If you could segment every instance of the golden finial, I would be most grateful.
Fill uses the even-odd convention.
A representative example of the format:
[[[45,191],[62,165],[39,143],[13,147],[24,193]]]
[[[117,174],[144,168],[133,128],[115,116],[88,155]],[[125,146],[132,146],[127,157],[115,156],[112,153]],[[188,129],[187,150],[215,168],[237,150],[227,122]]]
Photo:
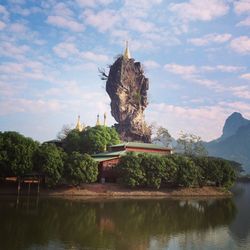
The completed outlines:
[[[99,113],[97,116],[96,126],[100,126]]]
[[[128,45],[128,41],[126,41],[126,45],[123,57],[126,59],[130,59],[131,57]]]
[[[78,118],[77,123],[75,129],[79,131],[80,133],[83,129],[83,126],[80,122],[80,115],[78,115]]]
[[[104,116],[104,126],[106,126],[106,122],[107,116],[105,111]]]

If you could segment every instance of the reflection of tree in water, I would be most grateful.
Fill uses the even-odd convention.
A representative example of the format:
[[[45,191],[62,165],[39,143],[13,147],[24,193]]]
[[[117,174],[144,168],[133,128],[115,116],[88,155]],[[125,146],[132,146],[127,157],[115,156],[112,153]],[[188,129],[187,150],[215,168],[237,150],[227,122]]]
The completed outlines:
[[[232,220],[235,214],[235,207],[233,202],[229,199],[191,201],[165,200],[117,200],[101,202],[88,201],[72,201],[56,199],[50,199],[46,200],[41,200],[36,212],[26,210],[22,205],[18,209],[9,201],[0,203],[0,219],[1,223],[0,234],[1,249],[26,249],[33,246],[47,246],[51,241],[64,243],[66,250],[72,246],[79,247],[118,249],[144,249],[148,248],[150,240],[154,237],[165,246],[171,237],[176,234],[192,231],[197,232],[204,232],[209,229],[224,225],[228,225]],[[12,235],[13,240],[9,239]]]
[[[230,224],[229,228],[232,235],[234,239],[238,242],[245,241],[249,236],[250,238],[250,184],[248,183],[237,183],[233,190],[234,195],[234,199],[237,207],[237,214],[235,220]]]

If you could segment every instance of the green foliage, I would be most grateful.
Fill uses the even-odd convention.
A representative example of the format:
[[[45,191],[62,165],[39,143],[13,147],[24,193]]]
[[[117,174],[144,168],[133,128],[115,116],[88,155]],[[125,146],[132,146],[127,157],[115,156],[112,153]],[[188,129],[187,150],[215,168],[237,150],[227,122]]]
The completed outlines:
[[[85,130],[81,132],[77,131],[78,130],[73,130],[70,132],[68,134],[62,141],[62,146],[64,150],[68,153],[76,152],[85,153],[91,154],[105,151],[107,147],[114,144],[118,144],[120,142],[118,134],[114,128],[112,128],[104,126],[96,126],[94,127],[89,127]]]
[[[164,158],[157,155],[145,154],[141,156],[141,168],[144,169],[144,170],[146,174],[146,184],[147,186],[159,189],[163,178],[165,177],[166,171],[166,163]]]
[[[121,158],[120,162],[117,167],[121,177],[122,182],[131,187],[142,186],[152,187],[158,189],[164,184],[168,183],[177,186],[188,187],[201,186],[211,184],[228,188],[232,186],[236,179],[235,172],[230,162],[222,159],[207,157],[191,157],[180,155],[174,155],[164,156],[148,154],[141,154],[137,155],[134,153],[129,153]]]
[[[219,158],[211,157],[194,157],[192,160],[195,162],[196,166],[200,167],[203,177],[203,183],[214,183],[218,186],[222,186],[228,188],[232,186],[236,180],[236,172],[234,166],[235,163],[230,161]]]
[[[130,153],[122,157],[117,167],[120,171],[121,180],[125,184],[131,187],[147,185],[145,186],[159,189],[163,181],[165,183],[168,182],[172,182],[174,178],[177,169],[175,164],[172,160],[165,157],[159,155],[145,154],[141,154],[137,155],[134,153]]]
[[[183,133],[181,133],[181,134],[177,141],[177,150],[184,154],[188,156],[206,156],[207,154],[207,152],[202,141],[201,142],[201,137],[197,136],[193,134]]]
[[[131,187],[141,186],[145,184],[146,180],[146,174],[144,170],[141,166],[142,157],[139,157],[133,153],[128,153],[127,155],[123,156],[117,166],[121,171],[121,181],[125,184]]]
[[[47,144],[45,143],[40,146],[36,151],[33,158],[34,160],[34,169],[46,175],[46,181],[49,187],[55,186],[60,180],[61,180],[63,171],[64,162],[65,154],[62,150],[58,148],[53,144]]]
[[[175,181],[178,168],[177,169],[177,164],[174,162],[172,158],[168,156],[169,157],[164,157],[165,170],[164,173],[162,181],[165,183],[173,183]]]
[[[80,131],[73,129],[75,130],[71,130],[62,141],[62,146],[65,151],[65,152],[70,153],[74,151],[78,151],[78,153],[81,149],[81,132],[78,132]]]
[[[97,162],[93,160],[91,156],[87,154],[81,154],[78,152],[74,152],[69,155],[67,160],[65,164],[65,171],[66,177],[68,180],[74,184],[87,183],[95,182],[97,180],[98,172],[98,164]]]
[[[33,154],[37,147],[38,147],[38,143],[34,141],[30,138],[25,137],[17,132],[5,132],[0,134],[0,175],[5,176],[11,175],[15,175],[20,176],[28,173],[32,170],[33,164],[32,160]]]
[[[200,168],[195,165],[193,161],[189,157],[181,156],[180,156],[177,155],[172,157],[173,160],[177,166],[176,183],[181,186],[188,187],[195,186],[199,184],[199,181],[201,177],[201,173]]]

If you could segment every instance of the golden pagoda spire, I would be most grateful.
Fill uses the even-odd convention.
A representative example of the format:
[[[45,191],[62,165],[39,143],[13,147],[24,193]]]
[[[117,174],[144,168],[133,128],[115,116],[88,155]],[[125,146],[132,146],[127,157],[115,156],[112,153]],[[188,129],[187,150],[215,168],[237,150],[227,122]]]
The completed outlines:
[[[99,113],[97,116],[96,126],[100,126]]]
[[[128,45],[128,41],[126,41],[126,45],[123,57],[126,59],[130,59],[131,57],[130,51]]]
[[[83,127],[81,123],[80,122],[80,115],[78,115],[78,118],[77,123],[75,129],[79,131],[80,133],[83,129]]]
[[[106,122],[107,116],[105,111],[104,116],[104,126],[106,126]]]

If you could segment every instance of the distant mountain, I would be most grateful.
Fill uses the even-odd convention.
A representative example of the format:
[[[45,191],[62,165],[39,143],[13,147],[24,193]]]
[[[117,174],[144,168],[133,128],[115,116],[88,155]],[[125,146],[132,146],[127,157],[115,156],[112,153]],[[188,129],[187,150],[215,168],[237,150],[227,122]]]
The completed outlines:
[[[250,124],[250,120],[245,119],[240,113],[236,112],[235,112],[229,116],[226,120],[225,124],[223,128],[223,133],[220,139],[221,140],[223,140],[237,133],[237,131],[239,128],[247,125]]]
[[[205,146],[208,151],[209,155],[223,158],[236,161],[242,163],[246,173],[250,173],[250,120],[243,118],[241,114],[236,112],[228,117],[223,128],[223,133],[221,137],[216,140],[206,143],[205,142]]]

